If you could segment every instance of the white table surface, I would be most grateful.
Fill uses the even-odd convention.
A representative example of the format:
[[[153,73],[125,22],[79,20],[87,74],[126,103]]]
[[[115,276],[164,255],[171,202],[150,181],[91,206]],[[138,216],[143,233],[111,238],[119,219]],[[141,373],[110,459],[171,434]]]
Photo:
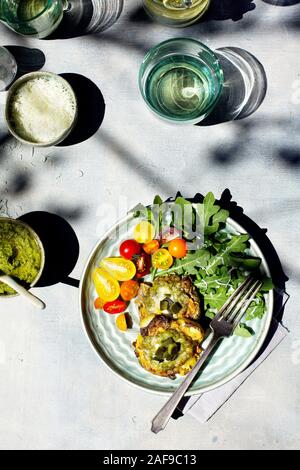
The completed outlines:
[[[201,23],[183,31],[168,28],[149,22],[130,21],[129,18],[139,5],[139,0],[127,0],[122,17],[113,27],[102,35],[60,40],[25,39],[0,26],[1,45],[16,45],[38,48],[46,55],[45,70],[60,73],[66,72],[82,74],[94,82],[102,92],[107,105],[103,125],[91,139],[74,146],[34,150],[8,137],[0,145],[0,213],[14,217],[33,211],[46,211],[63,215],[74,228],[80,243],[80,257],[71,277],[79,279],[87,256],[105,227],[138,202],[149,203],[156,192],[167,198],[179,190],[187,197],[213,190],[218,197],[227,186],[235,199],[257,223],[268,228],[268,234],[278,252],[290,281],[287,286],[291,297],[286,309],[284,320],[291,332],[288,338],[221,410],[204,426],[190,417],[170,422],[167,431],[156,436],[150,432],[150,420],[164,402],[164,398],[143,392],[121,381],[104,366],[90,347],[82,328],[78,304],[78,289],[62,284],[35,290],[48,304],[47,310],[40,313],[19,298],[0,303],[0,448],[43,449],[208,449],[300,448],[300,329],[298,300],[300,279],[299,244],[300,161],[292,164],[282,157],[284,149],[300,155],[300,92],[299,40],[300,36],[300,4],[282,7],[255,0],[256,9],[245,14],[241,21],[226,20]],[[175,127],[160,121],[146,109],[137,88],[137,73],[145,50],[164,39],[183,34],[198,38],[213,48],[232,46],[243,48],[255,55],[264,66],[268,79],[268,89],[266,99],[256,113],[247,119],[209,127]],[[228,148],[233,158],[223,165],[214,158],[215,150]],[[19,175],[27,182],[19,192],[14,189]],[[5,135],[3,121],[0,135]],[[235,144],[239,150],[233,154]]]

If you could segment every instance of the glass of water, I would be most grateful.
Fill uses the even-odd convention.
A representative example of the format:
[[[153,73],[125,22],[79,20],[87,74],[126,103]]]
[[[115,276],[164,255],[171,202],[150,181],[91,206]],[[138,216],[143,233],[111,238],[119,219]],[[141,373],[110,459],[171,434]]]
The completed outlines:
[[[59,25],[63,17],[64,10],[68,8],[68,0],[0,0],[0,19],[9,27],[19,34],[27,36],[31,36],[40,38],[44,38],[50,35]]]
[[[196,40],[185,38],[175,38],[164,42],[151,49],[145,57],[140,69],[139,80],[140,90],[145,101],[152,111],[162,118],[175,123],[197,123],[204,119],[214,108],[220,96],[224,81],[223,72],[217,57],[208,47]]]
[[[6,90],[8,86],[12,83],[16,76],[17,72],[17,65],[16,61],[10,52],[4,47],[0,47],[0,91]]]
[[[201,17],[202,17],[209,7],[211,0],[142,0],[144,8],[151,18],[169,26],[180,27],[185,27],[197,21]]]

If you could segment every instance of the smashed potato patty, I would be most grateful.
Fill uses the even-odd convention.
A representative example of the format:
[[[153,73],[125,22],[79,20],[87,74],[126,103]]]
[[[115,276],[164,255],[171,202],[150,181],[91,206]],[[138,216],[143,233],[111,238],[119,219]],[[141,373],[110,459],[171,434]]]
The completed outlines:
[[[134,345],[135,349],[135,353],[142,367],[153,374],[164,377],[175,378],[177,374],[184,375],[188,373],[194,366],[198,360],[201,352],[200,344],[204,337],[204,333],[200,325],[192,320],[181,319],[173,320],[163,315],[156,315],[146,328],[143,328]]]
[[[156,315],[171,315],[173,319],[184,318],[198,320],[200,316],[200,300],[197,292],[190,278],[188,277],[181,277],[175,274],[160,276],[156,278],[152,284],[141,283],[136,303],[138,305],[141,323],[147,323],[146,320]],[[164,303],[168,304],[169,301],[170,307],[170,311],[166,311],[166,307]],[[177,311],[172,314],[172,305],[177,307]]]

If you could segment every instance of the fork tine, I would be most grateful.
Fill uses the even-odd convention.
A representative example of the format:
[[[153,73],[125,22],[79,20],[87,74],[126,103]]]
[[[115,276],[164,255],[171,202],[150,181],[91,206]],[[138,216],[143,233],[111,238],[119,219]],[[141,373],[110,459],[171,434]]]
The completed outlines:
[[[261,281],[257,281],[251,288],[246,295],[241,301],[239,306],[237,306],[234,313],[230,319],[234,326],[234,329],[239,324],[246,312],[251,303],[255,298],[260,289],[261,289],[262,283]]]
[[[249,276],[247,281],[239,291],[237,290],[235,291],[235,295],[233,295],[233,299],[229,304],[224,310],[222,313],[222,318],[226,320],[230,317],[231,314],[235,311],[236,307],[245,297],[245,296],[253,284],[256,280],[253,276]]]
[[[228,308],[229,307],[231,307],[233,301],[235,301],[237,295],[237,301],[238,301],[240,297],[244,292],[252,281],[254,279],[252,275],[249,275],[243,282],[233,293],[224,304],[218,312],[215,318],[215,320],[221,318]],[[233,306],[234,307],[235,303]]]

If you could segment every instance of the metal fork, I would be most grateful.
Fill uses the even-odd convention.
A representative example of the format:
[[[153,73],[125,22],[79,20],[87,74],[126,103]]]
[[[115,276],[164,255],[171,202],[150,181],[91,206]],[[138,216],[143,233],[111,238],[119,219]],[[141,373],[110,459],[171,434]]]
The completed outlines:
[[[219,341],[224,338],[230,337],[244,316],[249,306],[256,296],[262,286],[262,282],[250,274],[245,280],[233,293],[210,323],[210,327],[212,331],[210,342],[202,354],[199,360],[195,366],[190,372],[177,390],[173,394],[168,401],[162,408],[152,421],[152,426],[151,430],[156,434],[165,428],[174,411],[205,362],[212,352]]]

